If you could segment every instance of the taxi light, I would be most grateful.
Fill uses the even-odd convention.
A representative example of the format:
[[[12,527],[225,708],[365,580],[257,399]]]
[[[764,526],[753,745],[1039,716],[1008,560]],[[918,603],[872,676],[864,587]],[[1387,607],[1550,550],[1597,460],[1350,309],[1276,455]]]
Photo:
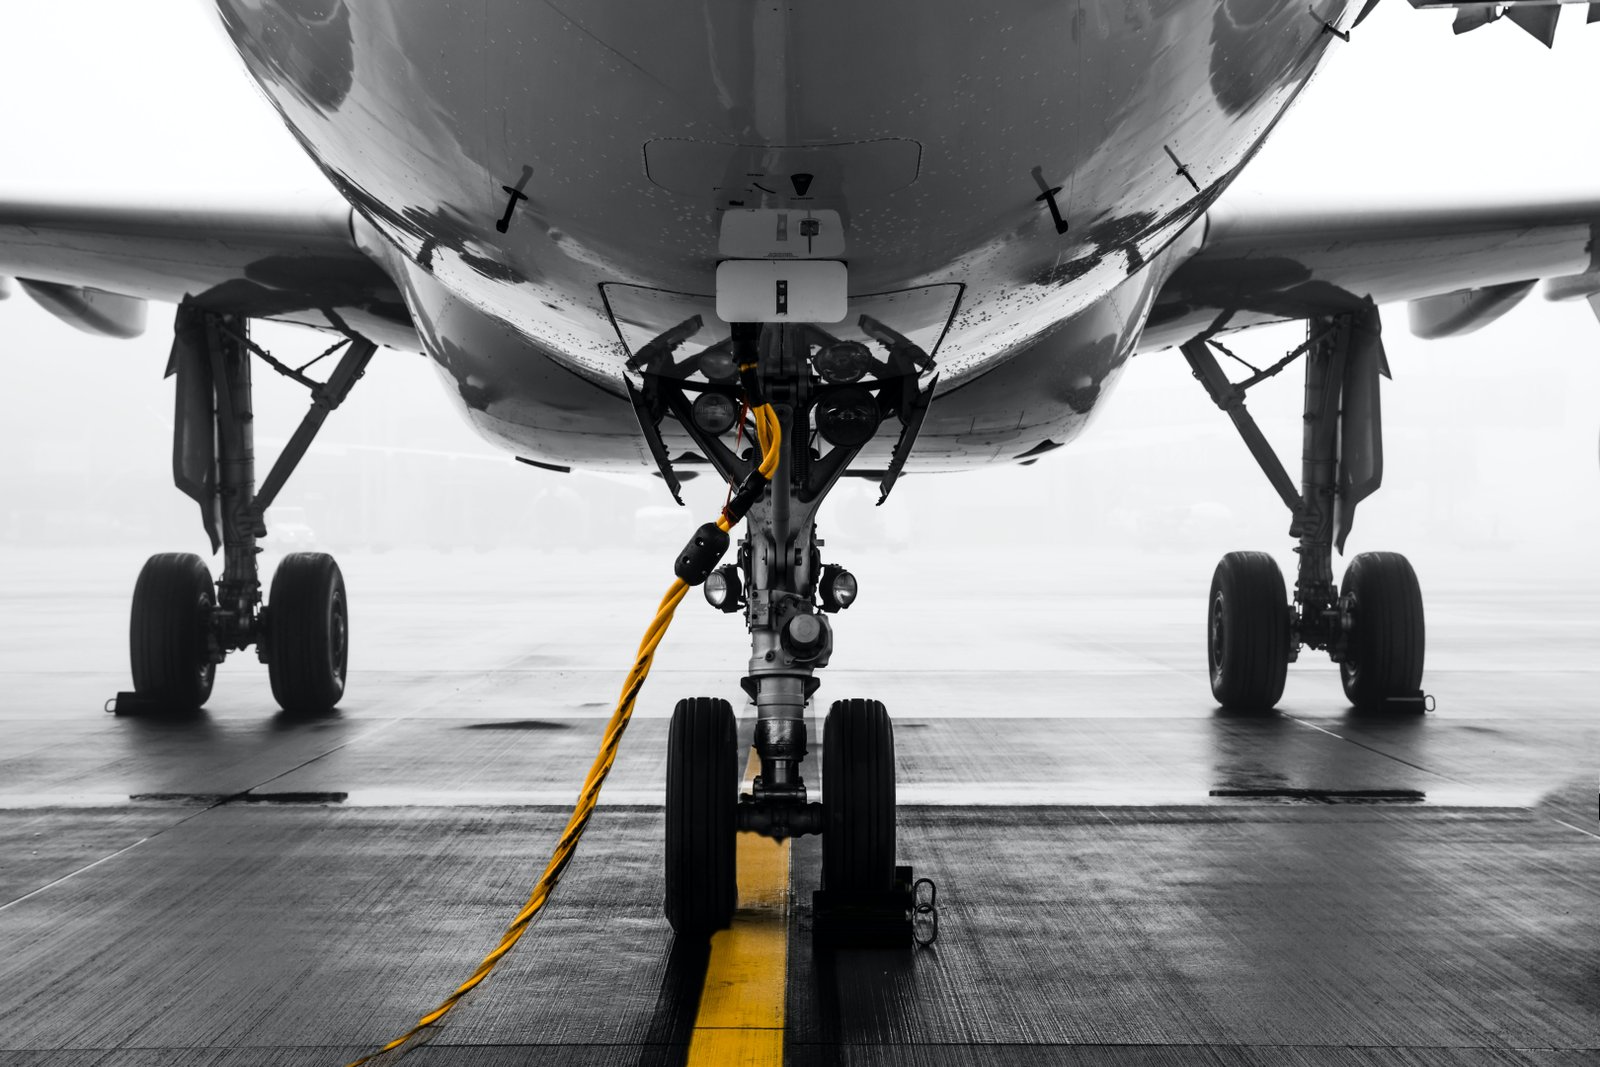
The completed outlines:
[[[819,585],[819,592],[823,610],[832,613],[848,608],[855,600],[859,592],[857,580],[852,574],[838,564],[824,565]]]
[[[737,567],[732,564],[726,564],[712,572],[707,578],[703,587],[705,598],[710,605],[726,613],[730,613],[739,610],[742,588]]]
[[[844,386],[832,390],[816,407],[817,430],[831,444],[841,447],[860,447],[870,441],[878,429],[880,418],[877,401],[869,390],[861,386]]]

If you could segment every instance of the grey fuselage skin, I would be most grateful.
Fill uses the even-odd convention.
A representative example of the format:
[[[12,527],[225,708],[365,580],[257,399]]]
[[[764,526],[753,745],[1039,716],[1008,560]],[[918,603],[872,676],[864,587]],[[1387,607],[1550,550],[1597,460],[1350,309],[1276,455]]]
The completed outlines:
[[[307,151],[356,210],[356,239],[398,282],[423,343],[482,434],[526,458],[562,466],[636,469],[650,462],[621,381],[627,353],[652,334],[711,306],[721,213],[731,207],[828,209],[844,219],[852,323],[864,309],[925,344],[939,364],[940,388],[912,459],[912,469],[945,470],[1016,459],[1075,437],[1137,344],[1157,289],[1201,236],[1196,222],[1269,132],[1336,38],[1323,27],[1345,16],[1346,0],[1044,0],[768,3],[478,0],[216,0],[222,20],[253,74]],[[893,435],[882,435],[856,465],[882,466]],[[702,344],[726,327],[710,321]],[[675,455],[688,441],[668,435]]]

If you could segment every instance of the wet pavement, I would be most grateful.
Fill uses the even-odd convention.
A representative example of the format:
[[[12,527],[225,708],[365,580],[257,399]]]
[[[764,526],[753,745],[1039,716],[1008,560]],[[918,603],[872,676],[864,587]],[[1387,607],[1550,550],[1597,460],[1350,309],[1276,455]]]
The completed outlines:
[[[793,843],[783,1044],[788,1063],[1555,1064],[1600,1062],[1600,724],[1600,582],[1466,580],[1469,569],[1425,568],[1433,715],[1395,720],[1360,718],[1343,705],[1334,671],[1311,653],[1293,667],[1280,715],[1229,717],[1210,704],[1200,663],[1207,564],[1161,559],[1129,581],[1103,560],[1006,589],[960,574],[929,585],[923,561],[898,555],[861,566],[863,601],[838,621],[839,648],[821,697],[879,696],[896,716],[901,859],[939,883],[940,941],[915,953],[812,952],[809,899],[821,862],[815,838]],[[100,708],[125,680],[126,603],[138,558],[11,557],[0,573],[0,1065],[340,1064],[400,1031],[470,972],[523,899],[568,813],[630,653],[665,581],[663,565],[585,557],[351,555],[343,560],[355,615],[350,695],[336,715],[307,722],[274,712],[263,668],[247,655],[223,666],[207,713],[181,723],[118,718]],[[588,837],[552,906],[491,979],[410,1062],[447,1065],[685,1063],[707,970],[705,946],[675,945],[659,909],[665,718],[677,696],[737,693],[743,628],[690,598],[669,635]]]

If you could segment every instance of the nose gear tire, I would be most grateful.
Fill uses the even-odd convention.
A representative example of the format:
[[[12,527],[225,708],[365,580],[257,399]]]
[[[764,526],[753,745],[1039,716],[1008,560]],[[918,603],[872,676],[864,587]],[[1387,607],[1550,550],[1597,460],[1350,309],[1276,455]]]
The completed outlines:
[[[133,595],[130,624],[130,655],[134,690],[152,706],[172,714],[191,714],[204,704],[212,691],[215,669],[207,644],[209,616],[216,600],[210,571],[199,556],[188,553],[166,553],[150,556],[139,574]]]
[[[1415,696],[1420,692],[1425,650],[1425,626],[1422,593],[1414,570],[1405,556],[1390,552],[1372,552],[1355,555],[1347,566],[1341,591],[1351,602],[1352,629],[1340,672],[1345,694],[1355,707],[1365,710],[1378,710],[1390,699]]]
[[[826,828],[823,837],[823,885],[832,899],[843,902],[858,899],[875,899],[891,892],[895,883],[895,772],[892,722],[883,704],[875,700],[851,699],[833,703],[824,725],[823,786]]]
[[[680,936],[702,936],[729,925],[737,899],[735,846],[738,779],[736,722],[729,702],[715,698],[695,698],[678,701],[669,726],[665,815],[665,913],[671,927]]]
[[[1289,651],[1290,628],[1288,601],[1283,577],[1274,559],[1264,552],[1244,551],[1226,553],[1217,566],[1211,584],[1207,622],[1207,651],[1212,694],[1219,704],[1231,710],[1263,712],[1271,710],[1281,697],[1285,685]]]
[[[273,697],[286,712],[298,715],[319,715],[330,711],[344,695],[348,653],[348,613],[346,593],[341,571],[332,556],[321,553],[292,553],[284,557],[273,576],[268,601],[266,628],[266,658]]]

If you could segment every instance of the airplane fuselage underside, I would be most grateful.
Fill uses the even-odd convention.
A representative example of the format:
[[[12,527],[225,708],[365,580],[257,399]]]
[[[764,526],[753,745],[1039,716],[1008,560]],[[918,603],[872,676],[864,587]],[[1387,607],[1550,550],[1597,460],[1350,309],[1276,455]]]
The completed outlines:
[[[1193,238],[1178,241],[1257,146],[1322,58],[1345,0],[1101,0],[1077,3],[926,4],[542,4],[489,0],[469,6],[412,0],[217,0],[223,21],[253,73],[307,149],[358,211],[357,237],[398,279],[423,342],[481,432],[523,456],[553,465],[637,468],[650,460],[622,384],[624,360],[653,334],[698,313],[708,322],[696,345],[727,336],[713,312],[721,214],[750,208],[837,212],[843,224],[850,306],[842,331],[866,311],[922,345],[937,360],[941,384],[912,457],[913,469],[950,469],[1015,458],[1072,439],[1129,356],[1166,267]],[[882,467],[892,435],[865,449],[856,466]],[[690,443],[668,433],[674,455]]]

